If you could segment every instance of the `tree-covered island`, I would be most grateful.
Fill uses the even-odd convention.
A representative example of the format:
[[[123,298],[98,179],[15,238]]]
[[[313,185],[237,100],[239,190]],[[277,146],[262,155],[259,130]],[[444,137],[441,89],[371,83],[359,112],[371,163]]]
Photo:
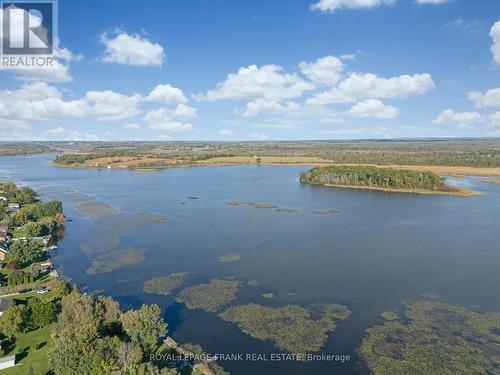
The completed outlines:
[[[430,171],[419,171],[390,168],[382,168],[371,166],[352,166],[343,165],[339,166],[316,167],[300,175],[300,181],[303,183],[336,187],[378,190],[384,191],[429,194],[439,194],[464,196],[479,195],[479,193],[447,184],[444,178]]]

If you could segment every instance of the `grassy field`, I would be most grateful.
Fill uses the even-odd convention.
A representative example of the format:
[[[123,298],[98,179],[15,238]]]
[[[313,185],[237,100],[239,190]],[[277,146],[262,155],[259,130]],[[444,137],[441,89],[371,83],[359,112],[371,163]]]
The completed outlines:
[[[6,356],[16,354],[17,365],[14,367],[0,371],[2,375],[25,375],[27,370],[28,364],[31,363],[35,374],[43,375],[47,373],[48,369],[48,357],[47,355],[50,348],[50,340],[51,326],[48,326],[41,329],[20,335],[17,339],[13,347],[5,354]]]

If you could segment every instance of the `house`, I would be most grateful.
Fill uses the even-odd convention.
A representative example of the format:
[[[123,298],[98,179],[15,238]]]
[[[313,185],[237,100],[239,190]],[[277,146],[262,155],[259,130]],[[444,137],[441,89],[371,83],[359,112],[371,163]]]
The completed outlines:
[[[47,245],[49,241],[49,238],[45,237],[33,237],[32,240],[35,241],[40,241],[44,244],[42,245]]]
[[[11,306],[13,301],[10,299],[0,299],[0,316],[2,316],[5,311]]]
[[[5,242],[7,239],[7,230],[5,228],[1,227],[0,228],[0,242]]]
[[[52,270],[52,266],[53,267],[51,262],[46,262],[44,263],[33,264],[32,267],[32,271],[34,275],[38,275],[38,274]]]
[[[0,358],[0,370],[8,368],[15,366],[16,357],[15,355],[11,355],[6,357]]]
[[[5,206],[8,205],[8,199],[6,197],[2,196],[0,196],[0,207],[1,205]]]
[[[8,212],[12,214],[18,212],[20,209],[20,205],[17,203],[9,203],[8,206]]]
[[[7,248],[2,245],[0,245],[0,262],[3,262],[7,253]]]

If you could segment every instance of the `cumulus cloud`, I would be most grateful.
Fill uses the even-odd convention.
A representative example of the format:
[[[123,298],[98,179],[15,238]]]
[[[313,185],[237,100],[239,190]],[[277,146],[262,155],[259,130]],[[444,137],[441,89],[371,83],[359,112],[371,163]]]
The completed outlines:
[[[493,44],[491,48],[491,52],[493,53],[494,60],[496,63],[500,65],[500,21],[499,21],[495,23],[491,29],[490,34],[493,40]]]
[[[318,59],[313,63],[309,63],[304,61],[299,64],[299,66],[303,74],[308,77],[311,81],[319,85],[333,86],[340,80],[345,66],[341,59],[331,55]]]
[[[214,101],[223,100],[227,99],[232,100],[241,100],[264,99],[274,101],[279,101],[286,99],[300,97],[305,91],[314,89],[314,85],[303,80],[295,74],[284,73],[282,67],[275,65],[266,65],[259,67],[255,65],[240,68],[237,73],[229,73],[225,81],[218,83],[216,88],[208,91],[205,95],[196,95],[197,100]]]
[[[251,101],[246,104],[246,108],[243,112],[243,117],[251,117],[264,112],[270,112],[285,111],[294,110],[300,108],[300,105],[294,102],[287,102],[283,104],[275,101],[262,99],[256,99],[258,100]]]
[[[0,127],[26,128],[33,122],[57,120],[67,118],[80,118],[92,116],[99,121],[119,121],[136,116],[142,113],[140,106],[151,96],[144,97],[138,94],[126,95],[109,90],[99,91],[88,91],[80,98],[73,100],[66,100],[63,96],[63,92],[45,82],[29,82],[24,84],[17,90],[0,90]],[[154,118],[154,112],[148,116],[152,125],[158,127],[168,119],[190,119],[196,117],[196,109],[181,103],[173,108],[161,108]],[[178,95],[180,90],[170,87],[171,93],[169,101],[161,90],[156,90],[160,95],[155,99],[172,102],[183,100],[184,95]],[[130,123],[123,126],[129,129],[136,129],[141,126],[136,123]]]
[[[478,107],[500,107],[500,87],[493,89],[487,90],[484,94],[480,92],[476,91],[470,92],[468,96],[471,101]]]
[[[62,99],[61,94],[57,89],[43,82],[36,82],[23,84],[21,88],[16,90],[5,90],[0,92],[0,107],[2,110],[0,113],[0,119],[7,120],[18,123],[18,127],[26,125],[26,121],[41,121],[52,120],[65,117],[81,117],[85,116],[87,109],[85,104],[79,100],[65,101]]]
[[[489,122],[491,125],[500,127],[500,112],[497,112],[490,114],[488,117]]]
[[[188,101],[182,90],[174,87],[168,84],[160,84],[155,87],[149,94],[146,98],[146,100],[156,102],[170,104],[174,104],[187,103]]]
[[[456,112],[452,109],[448,109],[441,112],[436,118],[433,122],[436,124],[452,124],[456,125],[461,128],[466,128],[471,126],[472,124],[480,122],[482,119],[481,115],[477,112]]]
[[[72,80],[72,77],[70,73],[69,63],[73,61],[78,61],[82,59],[82,55],[73,53],[69,50],[65,48],[54,48],[54,55],[57,59],[53,61],[52,66],[38,67],[33,67],[25,69],[13,69],[16,79],[24,81],[40,81],[58,83],[67,82]]]
[[[99,121],[116,121],[131,117],[140,113],[138,106],[141,99],[141,96],[137,94],[130,96],[123,95],[110,90],[103,91],[88,91],[85,95],[83,99],[89,106],[89,112],[96,116]]]
[[[335,87],[330,90],[316,94],[306,102],[310,104],[317,105],[322,105],[336,103],[349,103],[368,98],[382,99],[393,98],[403,98],[423,94],[436,86],[431,77],[428,73],[409,75],[405,75],[389,78],[383,78],[371,73],[352,73],[349,77],[342,81]]]
[[[375,99],[367,99],[351,107],[351,108],[348,112],[352,117],[369,118],[388,119],[396,117],[399,113],[399,109],[393,106],[384,104],[382,101]]]
[[[207,92],[206,94],[199,94],[194,97],[198,100],[203,100],[212,102],[222,100],[247,100],[246,109],[240,111],[246,117],[253,116],[264,111],[295,109],[298,104],[287,101],[289,99],[301,97],[304,92],[315,89],[314,83],[306,81],[295,74],[285,73],[281,67],[277,65],[266,65],[259,67],[255,65],[240,68],[237,73],[230,73],[227,77],[225,81],[218,83],[216,88]]]
[[[145,115],[144,119],[149,125],[151,129],[157,130],[180,131],[187,131],[192,129],[192,125],[185,121],[197,117],[196,109],[183,104],[178,104],[175,109],[165,108],[161,108],[150,111]]]
[[[159,44],[151,42],[137,34],[130,35],[122,31],[118,30],[114,33],[110,34],[102,32],[100,40],[105,47],[104,55],[102,57],[102,61],[106,63],[113,63],[140,66],[161,66],[165,58],[164,48]]]
[[[350,9],[368,9],[383,5],[390,5],[394,4],[397,0],[319,0],[318,2],[311,5],[310,8],[313,10],[318,10],[324,13],[333,12],[339,9],[345,8]]]

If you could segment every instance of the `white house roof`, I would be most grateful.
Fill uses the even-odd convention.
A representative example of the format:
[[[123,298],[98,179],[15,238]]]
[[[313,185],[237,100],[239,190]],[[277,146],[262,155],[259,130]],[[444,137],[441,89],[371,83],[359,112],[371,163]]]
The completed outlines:
[[[0,358],[0,363],[10,362],[11,361],[15,361],[16,356],[14,355],[10,355],[12,356],[8,356],[6,357]]]

